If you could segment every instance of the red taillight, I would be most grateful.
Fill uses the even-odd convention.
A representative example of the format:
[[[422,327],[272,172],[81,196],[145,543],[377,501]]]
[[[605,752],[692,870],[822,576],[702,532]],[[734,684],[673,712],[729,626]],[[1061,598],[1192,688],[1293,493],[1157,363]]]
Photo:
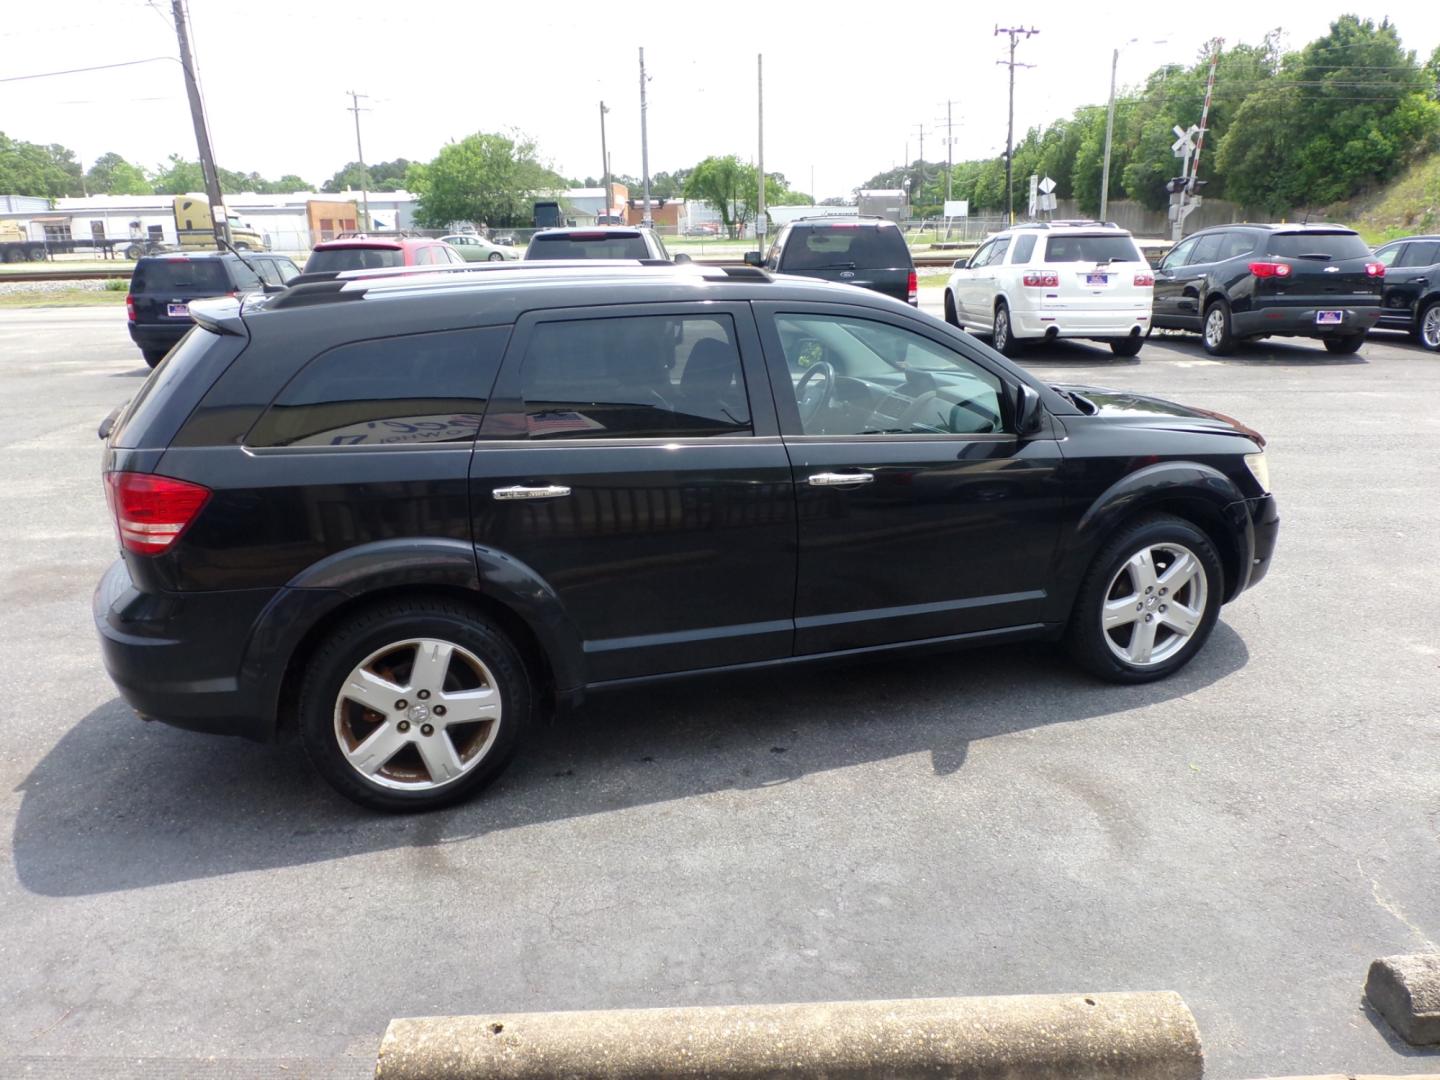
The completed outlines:
[[[1376,262],[1368,262],[1365,267],[1367,276],[1374,277],[1384,277],[1386,272],[1386,265]]]
[[[908,300],[913,304],[918,302],[918,279],[917,272],[912,269],[908,275],[907,284]]]
[[[1268,278],[1272,277],[1283,278],[1291,276],[1292,268],[1289,264],[1273,262],[1263,262],[1251,262],[1248,267],[1251,273],[1260,278]]]
[[[195,518],[210,496],[210,490],[204,486],[168,477],[128,472],[113,472],[106,475],[106,492],[122,545],[126,550],[139,555],[155,555],[167,550]]]
[[[125,302],[127,313],[127,318],[129,322],[136,322],[136,310],[133,295],[127,294]]]
[[[1030,287],[1055,288],[1059,287],[1059,275],[1055,272],[1043,272],[1027,271],[1022,277],[1023,286]]]
[[[1135,287],[1153,287],[1154,283],[1154,278],[1153,274],[1147,273],[1139,273],[1134,276],[1133,283]]]

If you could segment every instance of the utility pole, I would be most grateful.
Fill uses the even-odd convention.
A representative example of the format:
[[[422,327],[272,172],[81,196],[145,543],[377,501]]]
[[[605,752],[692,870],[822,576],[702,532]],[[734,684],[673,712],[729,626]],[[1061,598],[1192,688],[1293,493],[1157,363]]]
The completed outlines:
[[[368,95],[359,94],[352,90],[347,92],[352,98],[352,105],[349,110],[354,113],[357,149],[357,157],[360,168],[362,188],[362,217],[361,232],[370,232],[372,224],[368,208],[368,187],[370,180],[364,160],[362,147],[359,114],[362,109],[358,104],[359,99],[363,97],[368,99]]]
[[[766,180],[764,168],[763,148],[764,144],[763,123],[763,54],[757,54],[758,145],[757,152],[758,196],[756,220],[756,233],[757,245],[763,255],[764,247],[764,238],[767,231],[765,193]]]
[[[952,201],[953,159],[953,147],[954,143],[953,128],[953,117],[952,112],[953,100],[947,100],[946,135],[947,152],[946,201]]]
[[[183,70],[207,198],[210,204],[213,229],[218,248],[231,240],[227,216],[223,209],[223,202],[218,173],[214,160],[204,107],[200,92],[189,36],[189,16],[184,0],[172,0],[172,12],[177,34],[180,62]]]
[[[923,185],[925,181],[924,139],[925,131],[923,122],[915,125],[918,131],[919,155],[919,171],[918,181],[912,176],[911,188],[917,198],[923,193]]]
[[[646,89],[647,77],[645,71],[643,47],[639,47],[641,119],[642,163],[643,205],[642,226],[653,227],[651,207],[650,178],[648,170],[648,150]]]
[[[606,142],[605,115],[610,111],[602,100],[599,104],[600,114],[600,130],[602,146],[602,184],[604,191],[604,211],[605,216],[611,216],[613,208],[613,201],[609,170],[609,157]]]
[[[1014,224],[1013,167],[1014,95],[1015,67],[1031,68],[1035,65],[1016,63],[1015,54],[1018,38],[1022,36],[1028,38],[1039,33],[1038,29],[1021,27],[1003,28],[996,26],[994,32],[996,36],[1006,34],[1009,38],[1009,59],[996,62],[1009,68],[1009,101],[1007,131],[1006,156],[1007,219],[1010,224]]]
[[[1108,198],[1115,110],[1116,80],[1120,49],[1115,47],[1112,57],[1112,67],[1103,160],[1099,217],[1102,222],[1107,219]]]

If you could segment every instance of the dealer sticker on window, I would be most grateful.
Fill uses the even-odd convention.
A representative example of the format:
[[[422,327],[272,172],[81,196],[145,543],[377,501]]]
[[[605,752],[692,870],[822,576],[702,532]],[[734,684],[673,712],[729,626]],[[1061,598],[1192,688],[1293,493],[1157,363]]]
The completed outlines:
[[[1343,311],[1333,310],[1323,310],[1316,313],[1316,323],[1319,325],[1341,325],[1343,322]]]

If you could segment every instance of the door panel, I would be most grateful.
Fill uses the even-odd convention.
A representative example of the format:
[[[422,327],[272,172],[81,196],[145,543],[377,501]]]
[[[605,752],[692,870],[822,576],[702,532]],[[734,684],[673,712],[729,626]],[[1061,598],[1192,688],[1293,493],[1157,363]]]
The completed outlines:
[[[1155,274],[1153,312],[1155,319],[1167,320],[1160,325],[1186,325],[1178,319],[1181,314],[1181,298],[1190,276],[1185,264],[1193,253],[1197,242],[1194,237],[1180,243],[1167,254]]]
[[[628,306],[547,313],[520,320],[470,470],[475,542],[520,561],[549,585],[583,638],[588,681],[593,682],[784,657],[792,653],[795,562],[794,496],[788,459],[778,435],[754,329],[746,304]]]
[[[756,304],[777,408],[795,475],[800,564],[796,588],[796,653],[808,654],[1040,623],[1044,620],[1062,500],[1062,455],[1053,436],[1020,440],[1006,431],[1007,406],[992,426],[976,422],[1010,388],[966,347],[921,322],[824,305]],[[796,380],[805,379],[796,342],[811,354],[818,339],[838,377],[830,405],[815,410],[806,384],[804,405],[796,401]],[[869,418],[849,408],[864,385],[877,388]],[[972,399],[946,411],[932,408],[937,390],[949,401],[969,386]],[[842,434],[845,425],[855,430],[914,429],[914,434]],[[855,338],[858,347],[847,346],[821,322]],[[943,426],[948,415],[959,434],[924,430]],[[942,353],[953,357],[953,370],[942,369]]]

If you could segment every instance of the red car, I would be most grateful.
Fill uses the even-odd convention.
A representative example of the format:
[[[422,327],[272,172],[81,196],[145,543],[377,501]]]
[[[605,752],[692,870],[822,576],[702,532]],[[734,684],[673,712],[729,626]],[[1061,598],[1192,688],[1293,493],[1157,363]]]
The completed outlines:
[[[463,257],[447,244],[435,239],[403,237],[386,238],[358,236],[321,242],[316,245],[303,270],[304,274],[343,272],[351,270],[412,266],[465,264]]]

